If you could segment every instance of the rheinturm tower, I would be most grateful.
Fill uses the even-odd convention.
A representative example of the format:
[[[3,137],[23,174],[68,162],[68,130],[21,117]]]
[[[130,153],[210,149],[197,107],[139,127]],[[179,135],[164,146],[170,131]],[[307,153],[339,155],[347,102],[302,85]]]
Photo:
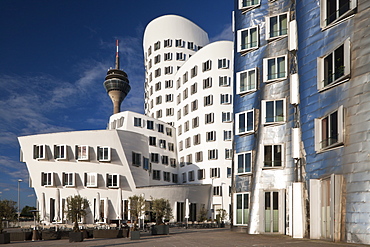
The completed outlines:
[[[119,113],[120,111],[120,106],[122,102],[126,96],[129,92],[131,88],[129,84],[128,76],[127,75],[124,71],[119,68],[120,67],[119,60],[118,39],[116,42],[116,53],[115,68],[112,69],[112,68],[108,70],[107,75],[104,82],[104,86],[108,94],[112,101],[113,105],[113,114]]]

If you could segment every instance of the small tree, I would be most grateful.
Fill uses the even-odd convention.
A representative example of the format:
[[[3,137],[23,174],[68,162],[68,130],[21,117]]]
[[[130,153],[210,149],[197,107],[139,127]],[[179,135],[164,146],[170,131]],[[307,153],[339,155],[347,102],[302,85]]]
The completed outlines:
[[[79,195],[74,195],[76,196],[71,196],[67,198],[66,204],[67,210],[67,219],[72,221],[74,223],[73,228],[74,233],[79,231],[78,223],[79,219],[80,219],[86,215],[86,210],[89,204],[88,199],[84,198]]]
[[[146,206],[145,199],[144,197],[140,195],[140,196],[135,195],[130,197],[129,198],[130,202],[130,206],[131,216],[134,216],[133,229],[133,230],[137,230],[137,224],[138,220],[143,214],[146,210]]]
[[[161,198],[159,199],[153,199],[152,197],[152,211],[156,220],[156,224],[159,225],[164,224],[163,219],[168,220],[170,220],[172,217],[172,209],[171,207],[168,199]]]
[[[202,222],[206,221],[207,219],[207,210],[204,205],[200,210],[199,214],[198,215],[199,221]]]
[[[223,223],[227,216],[228,215],[225,209],[217,209],[218,214],[217,216],[219,220],[218,219],[218,223]]]
[[[17,211],[16,208],[16,203],[15,201],[7,200],[1,200],[0,203],[0,233],[4,232],[3,231],[3,220],[14,221],[16,220]]]

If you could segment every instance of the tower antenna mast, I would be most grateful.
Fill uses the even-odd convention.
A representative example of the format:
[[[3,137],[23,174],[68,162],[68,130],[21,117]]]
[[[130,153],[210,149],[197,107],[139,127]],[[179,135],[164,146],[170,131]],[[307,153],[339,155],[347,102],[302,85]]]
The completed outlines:
[[[116,58],[115,65],[115,69],[119,69],[120,65],[119,60],[119,41],[117,38],[116,43]]]

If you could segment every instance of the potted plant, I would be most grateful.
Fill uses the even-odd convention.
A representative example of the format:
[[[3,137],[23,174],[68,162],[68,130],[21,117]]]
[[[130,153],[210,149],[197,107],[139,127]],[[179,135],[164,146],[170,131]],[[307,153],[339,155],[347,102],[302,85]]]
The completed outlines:
[[[3,220],[14,221],[16,218],[16,206],[15,208],[16,202],[9,200],[1,200],[0,203],[0,244],[5,244],[10,243],[10,233],[3,232]]]
[[[139,196],[135,195],[130,197],[129,198],[130,202],[130,206],[131,220],[133,220],[133,223],[130,232],[131,240],[135,240],[140,239],[140,232],[137,226],[138,219],[142,217],[142,216],[145,212],[146,208],[145,198],[141,195]]]
[[[165,225],[164,221],[169,221],[172,217],[172,209],[168,200],[168,199],[161,198],[159,199],[152,199],[152,211],[154,216],[156,220],[156,225],[152,226],[152,235],[164,235],[162,234],[168,235],[169,233],[169,225]]]
[[[218,215],[217,213],[216,219],[217,217],[217,222],[219,226],[219,227],[224,228],[225,226],[224,220],[226,219],[227,215],[227,213],[225,209],[217,209]]]
[[[83,233],[84,232],[80,231],[78,223],[80,219],[86,215],[86,210],[89,204],[88,199],[84,198],[79,195],[74,195],[76,196],[71,196],[67,198],[66,204],[67,210],[66,209],[67,215],[67,219],[72,221],[74,225],[73,226],[73,231],[69,233],[69,242],[82,242],[83,240]]]

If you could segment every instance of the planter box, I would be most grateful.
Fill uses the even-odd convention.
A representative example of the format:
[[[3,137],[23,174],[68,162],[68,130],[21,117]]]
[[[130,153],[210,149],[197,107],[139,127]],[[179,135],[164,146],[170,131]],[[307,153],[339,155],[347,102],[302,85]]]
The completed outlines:
[[[153,225],[151,229],[151,234],[154,235],[169,235],[169,225]]]
[[[55,240],[60,239],[60,235],[58,231],[43,231],[42,230],[41,235],[42,240]]]
[[[96,238],[122,238],[123,236],[123,230],[105,229],[107,230],[94,230],[93,233],[93,237]]]
[[[10,233],[6,233],[4,232],[0,234],[0,244],[5,244],[10,243]]]
[[[69,240],[70,244],[72,242],[82,242],[83,240],[83,232],[70,232],[69,235]]]
[[[140,238],[140,231],[130,231],[130,236],[131,240],[139,240]]]
[[[10,235],[10,241],[22,241],[31,240],[32,238],[32,233],[31,231],[29,232],[11,232]]]

